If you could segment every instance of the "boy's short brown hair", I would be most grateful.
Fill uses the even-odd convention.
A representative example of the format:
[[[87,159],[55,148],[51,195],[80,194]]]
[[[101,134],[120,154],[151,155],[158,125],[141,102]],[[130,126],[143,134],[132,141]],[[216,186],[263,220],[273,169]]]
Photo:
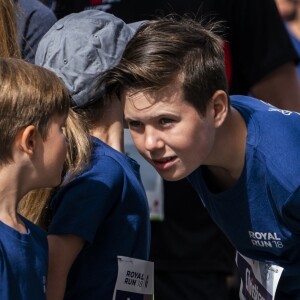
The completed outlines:
[[[46,138],[50,119],[55,115],[67,115],[69,110],[70,100],[69,94],[62,81],[51,71],[33,64],[31,64],[21,59],[9,58],[0,58],[0,152],[0,164],[7,163],[11,160],[12,145],[19,131],[23,128],[29,125],[35,125],[44,140]]]
[[[170,84],[180,80],[185,101],[191,103],[200,113],[205,114],[208,103],[216,90],[223,90],[227,92],[227,86],[222,38],[216,34],[220,27],[221,23],[211,23],[204,26],[202,23],[187,17],[181,17],[173,15],[159,19],[150,21],[141,26],[135,35],[128,43],[120,63],[115,67],[110,70],[100,78],[98,84],[106,87],[106,92],[108,96],[116,93],[119,98],[124,90],[129,90],[134,92],[142,90],[155,91],[159,91]]]

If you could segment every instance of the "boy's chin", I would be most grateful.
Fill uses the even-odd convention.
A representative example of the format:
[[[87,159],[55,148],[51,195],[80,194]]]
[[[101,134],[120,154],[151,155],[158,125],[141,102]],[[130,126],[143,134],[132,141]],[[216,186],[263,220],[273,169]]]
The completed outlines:
[[[158,172],[162,178],[166,181],[178,181],[185,178],[188,175],[182,174],[167,174],[162,172]]]

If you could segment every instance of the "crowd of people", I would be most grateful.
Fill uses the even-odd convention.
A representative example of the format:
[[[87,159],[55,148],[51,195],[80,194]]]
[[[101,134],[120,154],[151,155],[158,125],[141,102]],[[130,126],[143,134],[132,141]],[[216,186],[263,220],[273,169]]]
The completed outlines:
[[[136,0],[110,1],[84,0],[0,0],[0,32],[2,39],[0,58],[0,102],[2,147],[0,151],[0,186],[2,190],[0,205],[0,257],[1,299],[129,299],[184,300],[204,299],[224,300],[265,298],[279,300],[300,299],[299,200],[299,155],[300,83],[297,71],[299,56],[287,22],[274,0],[252,0],[152,1],[145,3]],[[147,197],[137,162],[126,154],[124,148],[124,127],[128,127],[137,149],[162,177],[164,219],[150,220]]]

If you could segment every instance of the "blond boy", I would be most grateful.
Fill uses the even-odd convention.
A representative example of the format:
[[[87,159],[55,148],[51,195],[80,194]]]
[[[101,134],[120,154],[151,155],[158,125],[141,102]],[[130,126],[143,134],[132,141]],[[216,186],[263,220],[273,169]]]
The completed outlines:
[[[19,202],[26,193],[34,189],[44,187],[53,187],[59,185],[66,153],[66,140],[63,132],[69,107],[69,95],[60,79],[52,72],[19,59],[5,58],[0,58],[0,185],[0,280],[1,284],[0,291],[0,299],[45,299],[45,292],[48,256],[46,235],[41,229],[17,213],[17,207]]]

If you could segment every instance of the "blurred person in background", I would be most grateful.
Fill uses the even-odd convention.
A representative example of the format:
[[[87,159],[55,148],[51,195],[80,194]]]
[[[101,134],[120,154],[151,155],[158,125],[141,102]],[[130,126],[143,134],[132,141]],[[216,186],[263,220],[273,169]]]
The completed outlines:
[[[14,0],[15,4],[15,10],[17,23],[18,41],[21,51],[22,58],[29,62],[34,63],[35,54],[37,49],[38,44],[41,39],[44,35],[52,26],[56,22],[57,18],[51,9],[37,0]]]
[[[276,0],[276,2],[279,12],[285,23],[291,39],[294,46],[298,53],[299,55],[300,53],[300,1],[298,0]],[[300,75],[300,65],[299,63],[297,67],[298,75],[299,77]]]

